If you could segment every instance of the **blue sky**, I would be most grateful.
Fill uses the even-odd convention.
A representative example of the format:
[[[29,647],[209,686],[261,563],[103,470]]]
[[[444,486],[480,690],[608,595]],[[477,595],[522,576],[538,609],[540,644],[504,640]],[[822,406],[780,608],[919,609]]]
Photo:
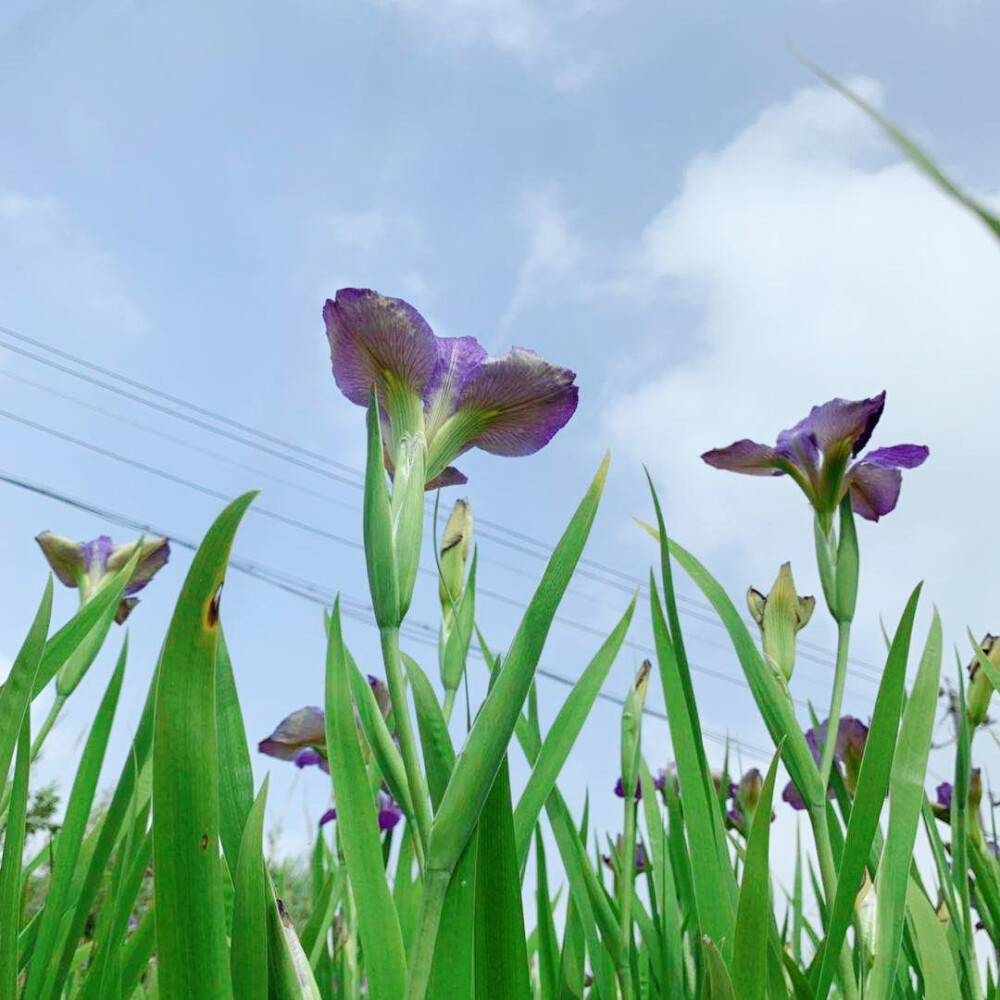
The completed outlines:
[[[898,513],[861,533],[866,559],[857,655],[878,662],[880,613],[892,622],[916,580],[925,578],[953,639],[993,629],[1000,590],[988,565],[997,529],[991,494],[999,485],[989,393],[996,364],[997,251],[985,233],[902,163],[852,107],[818,83],[789,50],[788,40],[853,84],[930,147],[960,180],[988,200],[1000,194],[995,99],[1000,77],[991,48],[1000,24],[996,9],[981,2],[685,4],[487,0],[299,1],[282,5],[39,1],[7,4],[0,16],[0,323],[357,469],[363,456],[362,415],[335,391],[320,311],[340,285],[364,285],[411,300],[443,335],[475,334],[495,354],[521,344],[579,372],[580,412],[545,452],[522,460],[467,456],[468,494],[478,517],[553,543],[608,445],[615,455],[607,495],[588,555],[606,567],[642,579],[654,554],[630,518],[649,515],[640,466],[646,461],[661,486],[673,532],[707,561],[738,599],[750,583],[765,589],[788,557],[803,592],[816,592],[808,513],[791,485],[723,476],[698,462],[700,451],[746,435],[767,439],[825,398],[890,392],[878,443],[929,443],[932,461],[907,477]],[[229,496],[262,486],[260,506],[349,540],[360,537],[359,495],[349,472],[336,482],[0,349],[1,408]],[[233,573],[222,609],[252,742],[292,709],[321,700],[322,636],[318,607]],[[0,467],[180,535],[200,536],[222,502],[4,418]],[[123,533],[100,519],[4,486],[1,656],[13,656],[45,579],[33,536],[45,528],[76,537]],[[237,553],[364,602],[367,591],[356,549],[253,513],[237,540]],[[688,605],[691,648],[706,727],[767,745],[722,634],[694,602]],[[576,676],[628,602],[621,580],[603,569],[573,586],[543,665]],[[504,648],[541,566],[537,546],[481,536],[481,623],[492,644]],[[130,621],[133,650],[113,755],[124,752],[189,555],[180,548]],[[588,784],[613,830],[617,708],[599,705],[563,780],[576,804]],[[323,778],[274,765],[270,815],[296,848],[328,802]],[[61,776],[110,670],[110,649],[58,730],[42,772]],[[826,700],[832,632],[817,614],[793,686],[800,699]],[[651,638],[644,611],[607,689],[621,695]],[[862,666],[848,683],[847,710],[866,716],[875,688]],[[372,629],[352,621],[348,639],[366,666],[380,673]],[[646,753],[654,767],[672,758],[665,728],[650,725]],[[543,717],[552,718],[565,689],[540,680]],[[412,617],[434,622],[434,587],[425,584]],[[71,613],[73,595],[60,593],[59,616]],[[99,414],[38,385],[110,411]],[[431,671],[434,650],[414,647]]]

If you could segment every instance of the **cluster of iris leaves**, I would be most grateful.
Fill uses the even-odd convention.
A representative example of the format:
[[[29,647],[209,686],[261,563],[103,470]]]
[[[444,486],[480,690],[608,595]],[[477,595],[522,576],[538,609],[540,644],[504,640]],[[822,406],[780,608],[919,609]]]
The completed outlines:
[[[625,701],[620,733],[622,785],[651,792],[622,798],[622,837],[612,855],[613,878],[605,876],[587,816],[570,813],[558,778],[627,634],[638,595],[584,670],[546,733],[540,727],[534,678],[552,621],[587,543],[606,479],[606,458],[569,521],[506,652],[491,649],[475,624],[475,560],[442,608],[453,640],[442,643],[443,701],[421,667],[399,648],[400,588],[399,517],[389,493],[375,396],[369,405],[364,541],[392,702],[392,729],[347,647],[337,605],[326,616],[325,755],[337,808],[337,820],[318,835],[312,857],[310,912],[295,927],[277,893],[265,859],[263,821],[268,781],[257,789],[220,612],[220,596],[232,543],[254,495],[240,496],[220,514],[197,551],[177,603],[132,745],[106,805],[95,810],[97,787],[127,661],[126,638],[80,758],[61,827],[37,855],[25,851],[30,766],[42,743],[30,733],[31,703],[54,683],[71,692],[103,647],[139,560],[140,548],[62,627],[52,630],[52,581],[0,693],[0,1000],[163,998],[443,1000],[562,1000],[918,998],[978,1000],[1000,996],[994,964],[977,958],[976,936],[1000,946],[1000,871],[969,798],[973,725],[961,700],[947,845],[924,788],[943,657],[942,629],[935,614],[921,648],[913,642],[919,587],[887,638],[887,654],[861,765],[849,788],[829,749],[818,762],[796,717],[784,679],[721,586],[695,557],[669,538],[654,489],[650,530],[658,549],[648,585],[657,663],[641,670]],[[706,758],[674,590],[678,567],[711,603],[728,634],[776,750],[739,833],[726,823],[724,800]],[[805,804],[813,838],[787,894],[768,870],[773,800],[778,763],[783,763]],[[659,682],[665,699],[677,776],[657,793],[642,750],[642,711],[648,687]],[[479,644],[491,673],[490,692],[470,717],[460,747],[448,722],[472,642]],[[857,580],[857,551],[849,498],[838,507],[839,541],[827,549],[831,611],[838,609],[837,578]],[[1000,222],[955,189],[900,133],[892,133],[908,154],[1000,234]],[[406,816],[394,830],[380,830],[375,793],[386,790]],[[509,780],[508,756],[515,744],[530,764],[530,778],[516,795]],[[912,854],[921,829],[934,859],[933,871],[917,871]],[[973,643],[980,679],[1000,685],[1000,669]],[[535,913],[525,913],[521,888],[530,862],[535,866]],[[40,907],[26,908],[27,887],[43,876],[46,888]],[[548,876],[546,843],[558,848],[561,887]],[[151,876],[154,900],[135,921],[136,902]]]

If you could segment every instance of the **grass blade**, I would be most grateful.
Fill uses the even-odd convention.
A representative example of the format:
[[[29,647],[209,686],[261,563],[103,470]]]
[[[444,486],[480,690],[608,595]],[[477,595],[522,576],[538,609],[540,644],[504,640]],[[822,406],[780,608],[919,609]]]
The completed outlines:
[[[539,963],[538,961],[541,1000],[555,1000],[559,962],[558,943],[549,892],[545,852],[540,827],[536,826],[535,846],[537,867],[536,890],[537,925]]]
[[[21,906],[20,885],[22,858],[24,848],[30,761],[30,716],[25,712],[20,729],[8,817],[9,821],[3,845],[2,861],[0,865],[0,1000],[16,1000],[18,972],[18,937],[21,920]]]
[[[244,827],[235,874],[235,898],[233,916],[231,948],[231,968],[234,996],[244,1000],[268,1000],[268,956],[267,915],[268,911],[267,876],[263,855],[263,824],[268,782],[266,778]]]
[[[431,800],[436,811],[439,807],[455,764],[455,754],[445,718],[432,686],[420,666],[410,657],[404,654],[402,658],[412,689]]]
[[[366,959],[370,996],[375,1000],[397,1000],[405,994],[406,961],[399,922],[385,878],[375,806],[362,754],[355,718],[346,654],[343,641],[338,599],[330,619],[326,680],[326,731],[329,763],[338,813],[337,828],[357,909],[359,932]]]
[[[224,999],[232,995],[226,935],[222,874],[219,856],[220,828],[219,754],[216,708],[217,691],[216,668],[220,591],[236,530],[255,494],[246,494],[229,505],[215,521],[193,559],[169,628],[160,665],[154,721],[153,792],[153,831],[156,872],[155,887],[159,994],[162,1000],[184,1000],[195,995]]]
[[[870,979],[869,996],[889,996],[894,981],[903,933],[907,894],[913,851],[924,793],[923,786],[934,723],[942,654],[941,624],[936,609],[912,693],[905,708],[891,774],[888,830],[876,879],[877,903],[876,955]]]

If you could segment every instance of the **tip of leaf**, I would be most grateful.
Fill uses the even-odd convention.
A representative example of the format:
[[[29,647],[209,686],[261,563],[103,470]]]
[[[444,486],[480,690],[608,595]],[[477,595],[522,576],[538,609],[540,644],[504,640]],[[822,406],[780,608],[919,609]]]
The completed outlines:
[[[641,528],[651,535],[656,541],[660,541],[660,535],[658,530],[643,520],[637,517],[632,517],[633,521]]]

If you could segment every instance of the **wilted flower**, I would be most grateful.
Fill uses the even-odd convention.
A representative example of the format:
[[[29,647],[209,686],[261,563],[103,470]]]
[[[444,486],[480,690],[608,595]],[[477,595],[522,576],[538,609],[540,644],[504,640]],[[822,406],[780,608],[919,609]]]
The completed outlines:
[[[969,680],[967,695],[967,703],[970,726],[977,727],[986,721],[988,709],[993,692],[993,685],[980,664],[978,657],[974,657],[968,666]],[[980,643],[980,647],[991,664],[1000,667],[1000,637],[987,634]]]
[[[404,813],[388,792],[380,788],[376,795],[376,806],[378,813],[378,825],[380,831],[385,832],[393,829],[403,817]],[[337,809],[333,807],[324,812],[319,821],[319,825],[323,826],[337,818]]]
[[[753,475],[790,475],[801,488],[818,515],[831,516],[843,497],[849,493],[853,510],[862,517],[874,521],[895,509],[901,486],[901,469],[915,468],[926,460],[930,451],[924,446],[906,444],[872,450],[861,460],[852,463],[868,442],[884,408],[885,391],[873,398],[853,401],[836,398],[813,408],[809,415],[793,427],[780,433],[774,447],[744,439],[724,448],[710,450],[702,455],[704,461],[716,468]]]
[[[65,586],[79,590],[81,603],[85,603],[112,580],[114,576],[130,561],[140,543],[135,541],[114,547],[111,537],[103,536],[86,543],[76,542],[45,530],[35,538],[54,573]],[[141,542],[141,555],[132,576],[125,589],[115,617],[116,622],[122,624],[139,601],[135,596],[169,560],[169,542],[166,538],[150,537]]]
[[[856,788],[857,781],[869,729],[863,722],[851,716],[843,716],[840,720],[834,753],[835,763],[845,765],[844,781],[848,791],[853,794]],[[804,735],[817,766],[821,763],[823,746],[825,745],[828,722],[826,719],[819,728],[818,733],[811,728]],[[782,793],[783,800],[797,810],[805,809],[806,805],[793,782],[788,782]],[[829,797],[833,796],[832,788],[828,793]]]
[[[810,621],[815,605],[815,597],[799,597],[796,593],[789,563],[784,563],[781,567],[777,578],[767,596],[753,588],[749,590],[747,598],[750,612],[760,628],[765,659],[779,677],[786,683],[791,679],[795,663],[797,633]]]
[[[473,446],[498,455],[518,456],[536,453],[569,421],[577,406],[578,390],[574,372],[549,364],[532,351],[516,347],[505,356],[491,359],[474,337],[438,338],[417,310],[401,299],[387,297],[367,289],[345,288],[325,304],[324,313],[335,381],[348,400],[367,407],[373,386],[379,402],[389,472],[401,441],[408,436],[422,439],[427,449],[425,475],[427,489],[464,482],[467,478],[449,463]]]

